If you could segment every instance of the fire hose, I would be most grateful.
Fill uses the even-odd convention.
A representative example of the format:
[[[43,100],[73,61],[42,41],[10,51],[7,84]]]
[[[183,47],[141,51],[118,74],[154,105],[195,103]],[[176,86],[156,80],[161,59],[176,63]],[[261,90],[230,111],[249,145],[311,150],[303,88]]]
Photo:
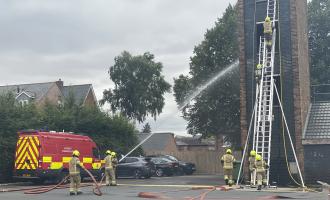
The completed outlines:
[[[43,187],[35,188],[25,191],[24,194],[40,194],[48,192],[55,189],[58,189],[67,188],[63,185],[62,185],[69,177],[70,176],[66,176],[61,182],[54,186],[50,187]],[[98,196],[102,196],[102,193],[100,189],[100,186],[96,181],[94,177],[87,169],[83,168],[88,175],[90,176],[94,183],[95,184],[93,189],[93,193]],[[89,185],[91,184],[87,185],[85,186],[91,186]]]

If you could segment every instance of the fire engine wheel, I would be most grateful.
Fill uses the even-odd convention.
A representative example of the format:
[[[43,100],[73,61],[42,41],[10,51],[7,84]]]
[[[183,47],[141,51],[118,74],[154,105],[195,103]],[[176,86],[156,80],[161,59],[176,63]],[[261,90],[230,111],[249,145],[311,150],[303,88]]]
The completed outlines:
[[[68,171],[64,170],[62,170],[56,178],[55,181],[55,183],[59,183],[68,175]],[[62,184],[65,184],[69,182],[69,179],[65,179],[67,180]]]
[[[162,169],[157,169],[155,173],[156,175],[156,176],[160,177],[164,175],[164,173]]]
[[[41,179],[38,179],[32,180],[33,184],[38,185],[42,185],[45,181],[46,180],[39,178]]]
[[[142,175],[141,170],[137,169],[135,169],[134,172],[134,178],[137,179],[141,179]]]

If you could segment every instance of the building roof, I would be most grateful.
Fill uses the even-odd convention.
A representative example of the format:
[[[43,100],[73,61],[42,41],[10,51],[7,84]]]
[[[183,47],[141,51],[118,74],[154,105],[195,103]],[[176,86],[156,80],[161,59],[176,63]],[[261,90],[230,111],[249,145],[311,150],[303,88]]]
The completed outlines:
[[[208,139],[202,139],[201,136],[187,137],[177,136],[176,139],[176,144],[179,146],[214,146],[214,140]]]
[[[307,125],[304,137],[304,139],[330,139],[330,102],[318,102],[312,104],[309,114],[308,124]]]
[[[174,138],[174,134],[172,133],[154,133],[146,142],[142,144],[142,147],[144,151],[160,151],[164,150],[169,142]],[[150,133],[139,133],[138,136],[139,141],[142,141],[150,135]]]
[[[14,85],[0,86],[0,94],[11,92],[15,94],[19,94],[24,91],[25,92],[31,96],[32,96],[37,100],[39,100],[43,95],[47,93],[50,88],[54,83],[55,82],[45,82],[47,83],[42,83],[24,84]]]
[[[66,98],[67,98],[72,94],[77,104],[78,103],[83,103],[85,99],[88,94],[89,91],[92,86],[91,84],[84,84],[82,85],[78,85],[64,86],[63,89],[62,93],[65,99]]]

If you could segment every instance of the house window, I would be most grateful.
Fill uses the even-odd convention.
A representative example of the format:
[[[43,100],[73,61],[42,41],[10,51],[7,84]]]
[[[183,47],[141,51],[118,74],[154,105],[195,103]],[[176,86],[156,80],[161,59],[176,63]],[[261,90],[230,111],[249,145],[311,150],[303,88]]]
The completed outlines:
[[[19,101],[20,105],[24,106],[29,104],[29,101],[27,100],[21,100]]]

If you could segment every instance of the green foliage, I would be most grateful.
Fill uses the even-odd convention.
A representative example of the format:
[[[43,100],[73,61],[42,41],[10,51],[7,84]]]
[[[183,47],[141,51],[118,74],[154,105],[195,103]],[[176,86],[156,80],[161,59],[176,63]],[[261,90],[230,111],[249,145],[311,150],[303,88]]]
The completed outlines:
[[[114,113],[119,112],[130,119],[134,119],[139,122],[143,122],[149,114],[156,119],[156,118],[162,111],[164,104],[164,98],[163,96],[165,92],[170,92],[171,85],[166,82],[161,74],[163,66],[162,63],[154,61],[154,55],[147,53],[137,56],[133,56],[128,52],[124,51],[121,55],[115,58],[115,63],[109,70],[110,79],[114,82],[115,88],[113,89],[105,90],[103,94],[103,99],[99,102],[103,104],[107,102],[111,104],[111,108]]]
[[[210,86],[197,97],[188,105],[183,110],[183,116],[188,122],[188,133],[193,135],[197,134],[201,134],[205,137],[220,135],[227,135],[231,142],[238,144],[240,140],[239,113],[239,72],[237,68],[228,75]],[[238,57],[238,47],[237,16],[235,7],[229,6],[223,16],[215,23],[215,27],[206,32],[204,40],[194,48],[194,55],[191,59],[189,76],[180,75],[178,79],[174,79],[174,93],[176,101],[180,107],[189,94],[194,93],[194,89],[204,83],[227,66],[235,61]]]
[[[13,162],[17,137],[17,131],[25,129],[46,129],[58,131],[69,131],[90,136],[97,144],[102,155],[108,148],[116,151],[120,154],[125,154],[137,144],[137,139],[135,126],[128,121],[125,117],[114,115],[116,116],[111,116],[101,111],[96,107],[83,107],[76,104],[69,98],[64,104],[64,106],[57,106],[53,105],[48,102],[41,108],[36,108],[34,104],[22,106],[15,102],[14,95],[10,94],[0,95],[0,156],[2,160],[0,163],[0,181],[8,180],[11,178],[13,169]],[[139,149],[134,153],[141,154],[141,149]]]
[[[141,133],[151,133],[151,127],[149,123],[147,123],[143,126],[143,130],[142,128]]]
[[[330,17],[330,0],[313,0],[308,3],[308,13],[309,35],[309,44],[311,59],[311,84],[330,84],[330,38],[330,25],[329,21]]]

